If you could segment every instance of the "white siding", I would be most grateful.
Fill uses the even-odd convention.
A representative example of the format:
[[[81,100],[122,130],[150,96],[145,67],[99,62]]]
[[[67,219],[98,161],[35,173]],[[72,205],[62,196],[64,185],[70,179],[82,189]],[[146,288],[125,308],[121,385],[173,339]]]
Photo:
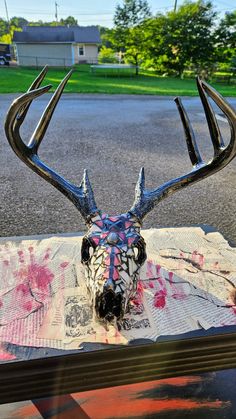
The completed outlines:
[[[64,44],[28,44],[18,43],[16,44],[18,60],[18,64],[24,66],[42,66],[47,64],[50,66],[69,66],[73,65],[72,48],[72,43]]]
[[[74,53],[75,58],[75,62],[84,62],[88,63],[95,64],[98,62],[98,46],[95,44],[75,44],[74,47],[75,55]],[[83,47],[84,49],[84,55],[79,55],[79,47]]]

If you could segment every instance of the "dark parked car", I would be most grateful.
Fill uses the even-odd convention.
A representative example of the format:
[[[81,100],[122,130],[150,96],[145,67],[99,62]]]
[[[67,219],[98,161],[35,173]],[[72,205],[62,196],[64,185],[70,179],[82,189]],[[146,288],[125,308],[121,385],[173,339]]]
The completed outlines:
[[[0,65],[9,65],[10,60],[11,60],[10,46],[11,45],[7,44],[0,43]]]

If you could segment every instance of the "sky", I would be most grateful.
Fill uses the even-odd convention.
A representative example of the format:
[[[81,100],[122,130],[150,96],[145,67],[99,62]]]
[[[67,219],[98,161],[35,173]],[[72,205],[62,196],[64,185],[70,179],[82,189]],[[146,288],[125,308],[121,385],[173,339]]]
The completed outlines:
[[[122,4],[122,0],[57,0],[58,8],[58,19],[64,18],[70,15],[76,18],[81,26],[93,25],[97,24],[108,27],[112,27],[114,11],[117,4]],[[38,1],[32,0],[0,0],[0,17],[7,19],[6,18],[5,2],[7,6],[9,18],[16,16],[24,17],[28,20],[35,21],[39,20],[48,21],[55,20],[55,0],[42,0]],[[148,0],[152,13],[163,12],[173,9],[175,0]],[[214,8],[220,13],[221,17],[225,12],[229,12],[236,9],[236,0],[213,0]],[[177,0],[177,5],[181,5],[184,0]]]

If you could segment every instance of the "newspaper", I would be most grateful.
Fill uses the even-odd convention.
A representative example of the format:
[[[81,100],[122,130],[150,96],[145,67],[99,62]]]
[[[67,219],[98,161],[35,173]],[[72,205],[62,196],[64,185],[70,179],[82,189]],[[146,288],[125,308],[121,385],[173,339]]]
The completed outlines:
[[[144,298],[140,299],[131,306],[130,312],[126,314],[119,327],[111,324],[107,327],[96,319],[87,291],[84,287],[66,288],[63,293],[59,293],[54,297],[50,308],[47,313],[37,336],[37,338],[62,340],[66,348],[75,349],[83,342],[118,344],[125,344],[134,339],[150,337],[155,334],[155,325],[150,314]]]
[[[77,236],[66,237],[56,236],[41,239],[3,240],[0,247],[0,341],[29,346],[68,349],[78,348],[82,342],[126,343],[137,338],[148,338],[153,340],[162,335],[175,335],[202,328],[216,327],[236,324],[235,290],[236,282],[236,249],[230,247],[226,240],[218,233],[205,234],[201,228],[144,229],[143,235],[147,244],[148,259],[141,270],[138,299],[140,304],[133,304],[133,310],[126,315],[120,330],[113,325],[107,330],[95,320],[87,293],[80,259],[81,237]]]

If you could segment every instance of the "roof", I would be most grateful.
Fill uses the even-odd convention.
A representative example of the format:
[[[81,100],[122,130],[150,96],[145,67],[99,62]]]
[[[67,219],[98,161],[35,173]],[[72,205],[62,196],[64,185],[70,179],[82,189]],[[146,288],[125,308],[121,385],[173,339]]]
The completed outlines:
[[[16,31],[14,32],[13,41],[21,43],[49,43],[53,42],[82,43],[94,43],[96,44],[101,42],[99,30],[96,26],[86,26],[88,27],[72,26],[68,27],[62,26],[58,26],[54,27],[50,26],[25,26],[22,32]]]

